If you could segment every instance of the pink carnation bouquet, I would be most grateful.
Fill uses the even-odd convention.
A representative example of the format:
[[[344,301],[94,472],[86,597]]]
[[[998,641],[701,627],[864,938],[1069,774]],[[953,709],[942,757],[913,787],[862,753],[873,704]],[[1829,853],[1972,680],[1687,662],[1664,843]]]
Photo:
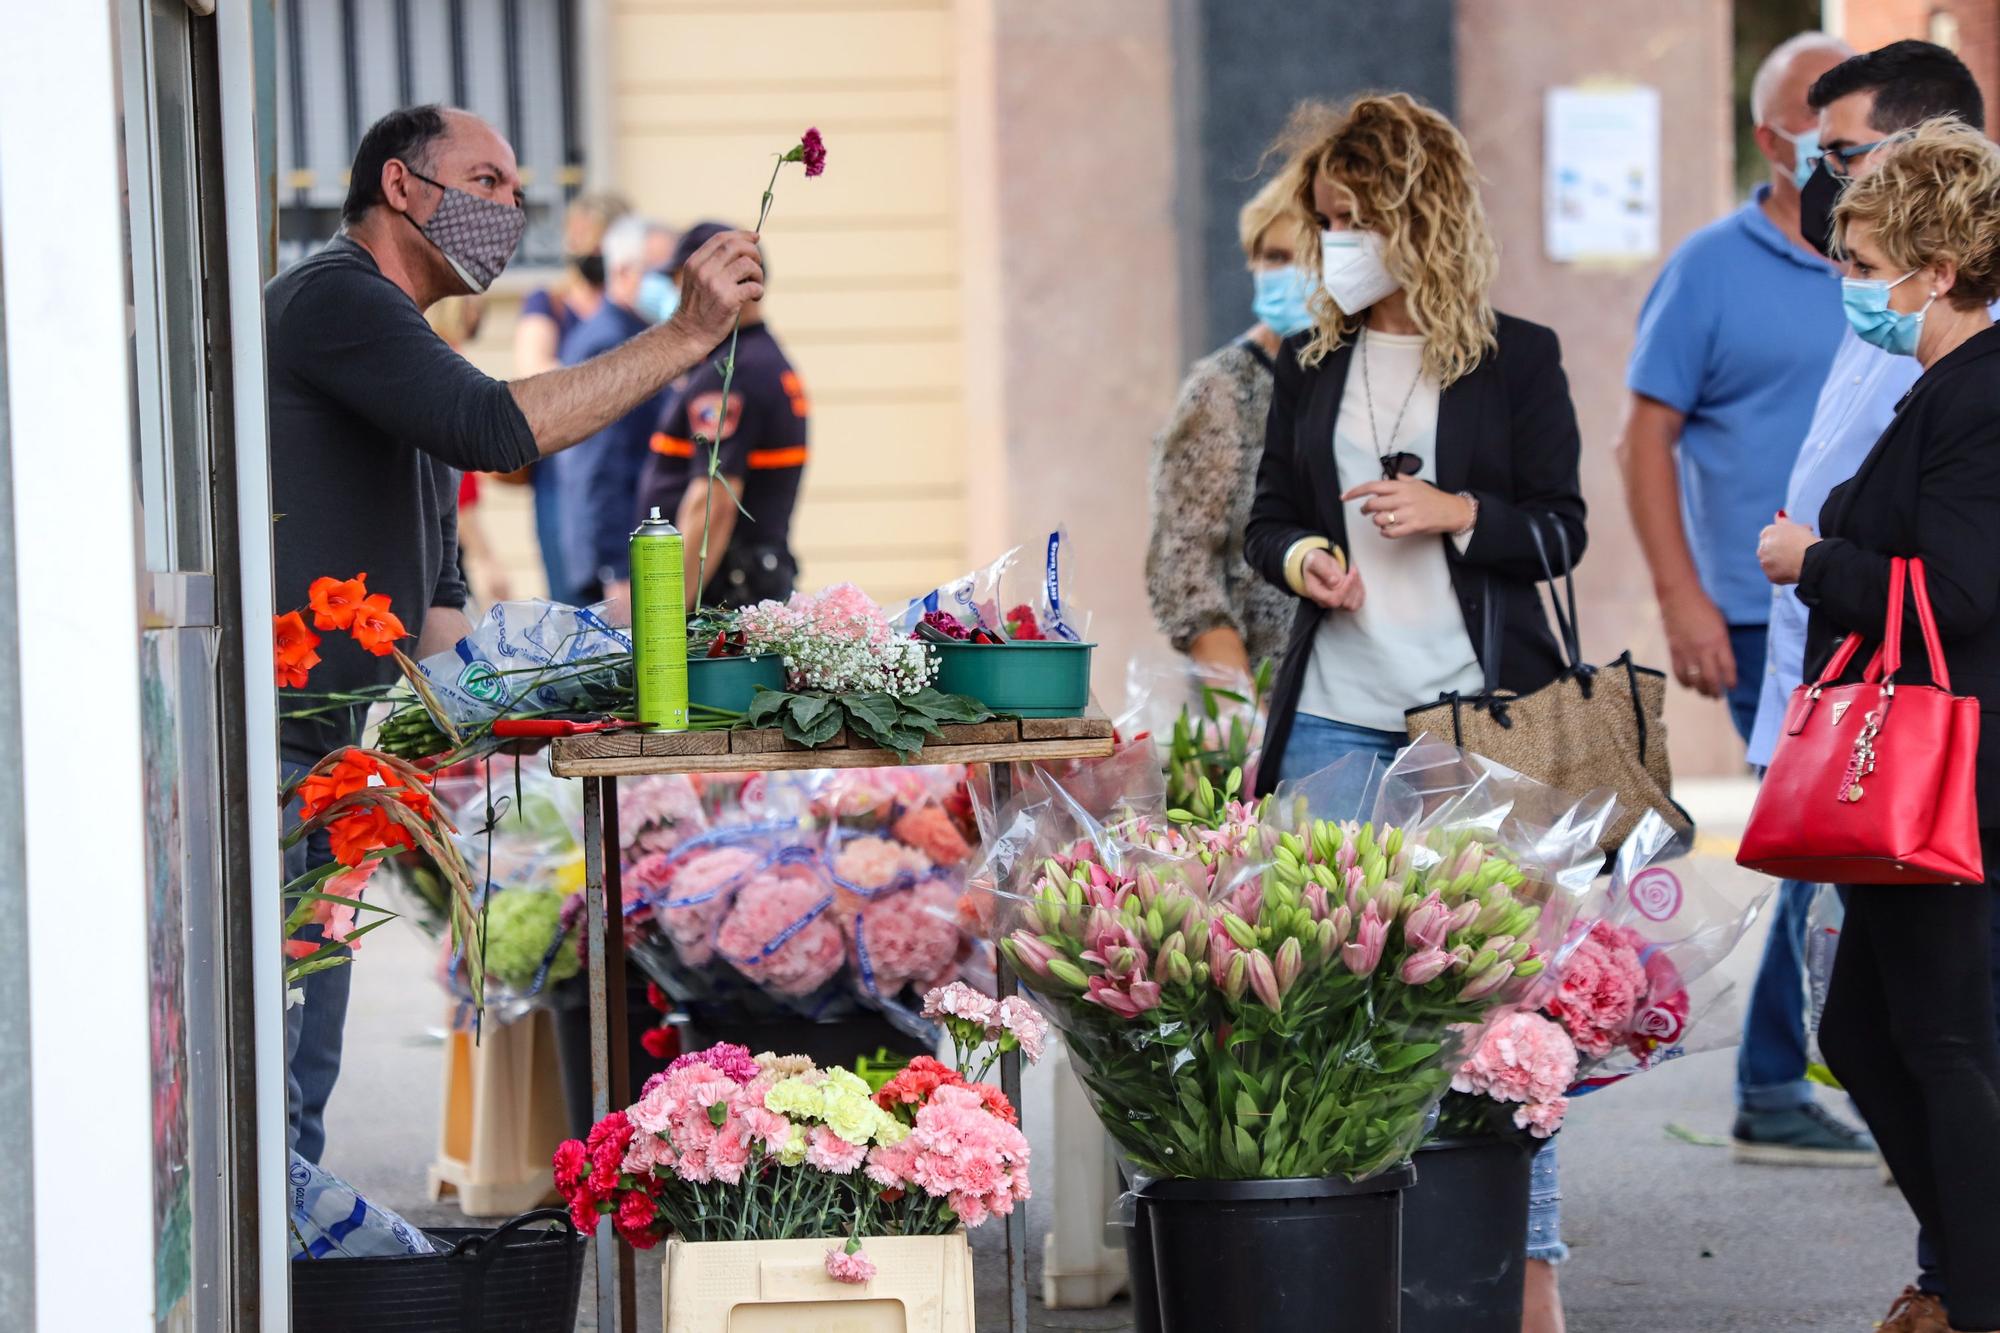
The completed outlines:
[[[646,1085],[638,1101],[601,1121],[585,1139],[563,1142],[553,1157],[554,1181],[579,1228],[594,1233],[603,1218],[627,1244],[648,1249],[669,1234],[691,1241],[829,1238],[828,1273],[842,1281],[865,1281],[872,1268],[860,1247],[870,1235],[937,1235],[1007,1214],[1029,1197],[1029,1149],[1014,1108],[999,1090],[929,1058],[914,1062],[878,1093],[850,1069],[820,1070],[806,1056],[753,1055],[741,1046],[721,1045],[680,1057]],[[1037,1021],[1023,1005],[1003,1020],[995,1007],[992,1045],[1007,1039],[1028,1052],[1041,1049]]]

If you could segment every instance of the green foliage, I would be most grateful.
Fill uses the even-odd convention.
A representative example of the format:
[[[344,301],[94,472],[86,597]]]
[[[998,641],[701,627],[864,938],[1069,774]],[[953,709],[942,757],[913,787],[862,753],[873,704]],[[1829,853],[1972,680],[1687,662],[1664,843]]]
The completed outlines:
[[[1168,805],[1178,820],[1213,826],[1220,822],[1225,804],[1241,795],[1243,772],[1251,760],[1251,720],[1265,708],[1273,675],[1273,662],[1266,658],[1253,673],[1250,695],[1203,683],[1200,714],[1185,706],[1176,722],[1170,742],[1167,767]]]
[[[835,695],[815,692],[794,693],[760,688],[743,720],[749,728],[778,728],[791,741],[811,749],[826,745],[843,731],[908,758],[917,752],[947,724],[974,723],[991,719],[995,715],[978,701],[928,688],[903,698],[878,691]]]

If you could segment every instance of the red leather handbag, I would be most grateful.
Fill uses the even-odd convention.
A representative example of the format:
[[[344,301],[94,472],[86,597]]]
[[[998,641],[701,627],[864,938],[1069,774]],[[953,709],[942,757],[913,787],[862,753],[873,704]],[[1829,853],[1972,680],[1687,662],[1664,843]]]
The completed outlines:
[[[1816,682],[1797,688],[1741,843],[1737,863],[1775,876],[1809,882],[1881,884],[1978,883],[1984,879],[1976,800],[1976,761],[1980,722],[1978,699],[1953,696],[1920,559],[1892,559],[1885,637],[1858,684],[1836,684],[1863,644],[1859,633],[1848,636]],[[1906,575],[1936,685],[1898,687],[1894,679],[1900,666]]]

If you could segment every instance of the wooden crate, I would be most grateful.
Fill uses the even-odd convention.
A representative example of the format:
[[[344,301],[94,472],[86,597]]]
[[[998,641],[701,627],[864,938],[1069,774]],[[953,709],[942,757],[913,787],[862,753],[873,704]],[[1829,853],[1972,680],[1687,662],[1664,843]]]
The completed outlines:
[[[828,744],[808,750],[788,741],[778,729],[667,733],[613,732],[561,738],[550,743],[550,771],[558,777],[593,777],[681,772],[779,771],[892,766],[905,762],[899,755],[842,732]],[[944,727],[938,737],[908,762],[933,765],[1053,761],[1101,757],[1110,753],[1113,743],[1113,724],[1102,718],[1002,720]]]

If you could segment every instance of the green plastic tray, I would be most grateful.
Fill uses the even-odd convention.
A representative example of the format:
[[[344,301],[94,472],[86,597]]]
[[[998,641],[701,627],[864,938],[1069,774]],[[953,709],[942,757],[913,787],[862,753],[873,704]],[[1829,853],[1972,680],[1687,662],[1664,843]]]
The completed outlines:
[[[774,653],[754,656],[714,658],[702,657],[689,659],[688,688],[690,703],[739,713],[747,711],[759,687],[782,691],[786,682],[782,658]]]
[[[1032,718],[1076,717],[1085,714],[1089,699],[1092,644],[1040,639],[996,645],[932,644],[941,665],[935,687],[940,691],[975,698],[994,712]]]

